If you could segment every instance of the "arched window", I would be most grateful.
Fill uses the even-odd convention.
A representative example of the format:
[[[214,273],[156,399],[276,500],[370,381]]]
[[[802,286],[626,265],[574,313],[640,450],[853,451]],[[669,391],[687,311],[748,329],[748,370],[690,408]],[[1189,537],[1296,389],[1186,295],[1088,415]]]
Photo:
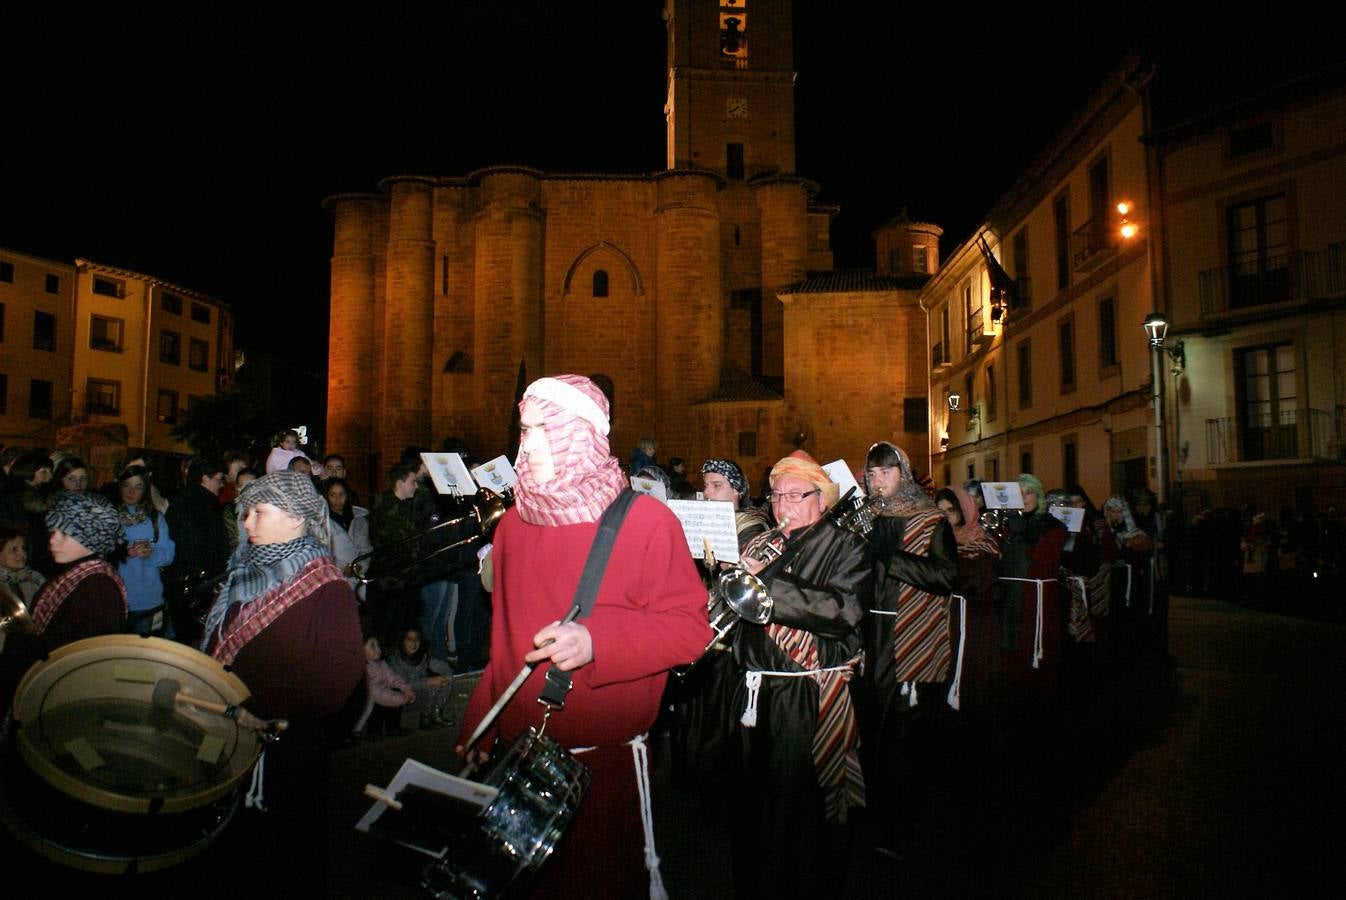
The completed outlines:
[[[593,276],[592,289],[592,295],[595,297],[609,297],[609,277],[607,271],[603,270],[596,270]]]

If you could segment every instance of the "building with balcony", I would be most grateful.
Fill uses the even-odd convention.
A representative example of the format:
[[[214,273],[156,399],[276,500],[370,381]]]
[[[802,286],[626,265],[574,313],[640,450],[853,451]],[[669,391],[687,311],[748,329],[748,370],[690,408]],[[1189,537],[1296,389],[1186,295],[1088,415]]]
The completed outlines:
[[[1099,503],[1107,495],[1154,483],[1158,450],[1152,425],[1149,357],[1140,327],[1152,305],[1145,149],[1140,140],[1147,124],[1146,86],[1151,73],[1138,56],[1125,59],[990,211],[971,239],[950,252],[944,264],[919,294],[928,322],[931,471],[938,483],[960,483],[968,478],[1011,480],[1020,472],[1034,472],[1048,485],[1081,484]]]
[[[39,447],[53,446],[57,428],[71,421],[71,361],[74,350],[74,266],[0,248],[0,444]]]
[[[1282,505],[1307,507],[1346,503],[1346,374],[1346,89],[1346,68],[1340,65],[1266,89],[1257,95],[1157,131],[1147,137],[1153,153],[1163,230],[1162,301],[1170,322],[1166,366],[1171,477],[1191,506],[1252,504],[1274,511]]]
[[[127,430],[129,447],[184,454],[190,449],[170,434],[183,412],[199,399],[212,395],[230,385],[234,352],[232,311],[226,304],[202,293],[140,273],[79,259],[74,268],[75,315],[71,383],[71,423],[96,425],[123,424]]]

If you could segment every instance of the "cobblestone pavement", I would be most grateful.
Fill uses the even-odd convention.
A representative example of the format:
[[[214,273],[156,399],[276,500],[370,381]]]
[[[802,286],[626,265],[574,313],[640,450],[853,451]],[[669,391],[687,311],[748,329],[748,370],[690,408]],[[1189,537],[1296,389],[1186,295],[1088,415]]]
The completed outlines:
[[[1295,618],[1204,599],[1174,599],[1170,617],[1170,659],[1144,658],[1071,707],[1034,760],[996,748],[993,766],[972,772],[956,752],[946,752],[917,835],[899,862],[874,854],[871,825],[856,825],[846,880],[838,879],[837,897],[1264,897],[1343,896],[1343,881],[1336,857],[1346,846],[1341,810],[1346,791],[1346,625]],[[455,772],[451,746],[456,729],[440,729],[355,745],[335,751],[329,813],[332,898],[423,898],[417,876],[422,859],[353,830],[370,803],[360,792],[366,783],[386,784],[406,757]],[[668,783],[667,741],[653,741],[657,841],[666,885],[672,898],[730,898],[732,890],[726,829],[694,800]],[[201,896],[206,890],[183,893],[183,886],[232,863],[206,855],[174,875],[137,881],[135,896]],[[11,845],[0,849],[7,871],[50,882],[54,870]],[[109,879],[66,878],[75,889],[113,887]],[[113,895],[132,887],[122,878]]]

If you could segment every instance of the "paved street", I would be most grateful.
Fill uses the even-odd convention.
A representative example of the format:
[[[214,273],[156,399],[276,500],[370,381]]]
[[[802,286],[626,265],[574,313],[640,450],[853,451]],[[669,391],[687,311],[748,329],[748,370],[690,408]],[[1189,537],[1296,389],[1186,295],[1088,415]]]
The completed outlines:
[[[848,883],[838,885],[837,897],[937,896],[1224,897],[1341,896],[1343,887],[1336,856],[1346,844],[1340,811],[1346,795],[1346,627],[1252,610],[1209,600],[1176,599],[1171,614],[1172,665],[1158,660],[1138,663],[1064,718],[1049,756],[1037,770],[1021,762],[968,773],[947,758],[918,837],[901,863],[873,854],[867,826],[857,827]],[[361,744],[336,751],[331,803],[333,897],[420,898],[415,876],[419,861],[352,829],[370,803],[359,793],[366,782],[386,783],[407,756],[453,771],[449,729]],[[656,743],[654,763],[658,845],[670,897],[716,898],[732,896],[725,829],[699,815],[695,801],[669,786],[666,750]],[[208,856],[180,872],[193,878],[220,865]],[[50,871],[33,863],[30,874]]]

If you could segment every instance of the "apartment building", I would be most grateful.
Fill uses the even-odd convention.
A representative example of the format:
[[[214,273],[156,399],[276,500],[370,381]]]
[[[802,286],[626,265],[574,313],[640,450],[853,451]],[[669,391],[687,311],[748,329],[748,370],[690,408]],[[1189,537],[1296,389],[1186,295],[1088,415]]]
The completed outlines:
[[[1162,292],[1170,323],[1165,364],[1171,478],[1190,507],[1254,504],[1273,513],[1283,505],[1321,509],[1346,502],[1346,168],[1346,67],[1340,65],[1266,89],[1250,98],[1155,132],[1147,139],[1154,152],[1163,229]]]
[[[190,452],[186,444],[173,438],[170,432],[190,405],[227,387],[231,380],[233,353],[233,321],[229,306],[200,292],[144,274],[80,259],[75,264],[75,321],[72,366],[72,422],[95,424],[122,423],[128,428],[128,446],[177,453]]]
[[[967,479],[1012,480],[1019,472],[1034,472],[1048,485],[1080,484],[1099,502],[1110,494],[1157,483],[1158,451],[1151,404],[1150,358],[1142,322],[1153,308],[1150,219],[1145,151],[1147,67],[1133,55],[1115,69],[1078,113],[1000,199],[969,240],[953,250],[920,295],[928,320],[931,471],[939,483],[960,483]]]
[[[74,351],[74,297],[75,267],[0,247],[0,444],[26,446],[53,446],[57,428],[69,422],[71,407],[71,361]]]

